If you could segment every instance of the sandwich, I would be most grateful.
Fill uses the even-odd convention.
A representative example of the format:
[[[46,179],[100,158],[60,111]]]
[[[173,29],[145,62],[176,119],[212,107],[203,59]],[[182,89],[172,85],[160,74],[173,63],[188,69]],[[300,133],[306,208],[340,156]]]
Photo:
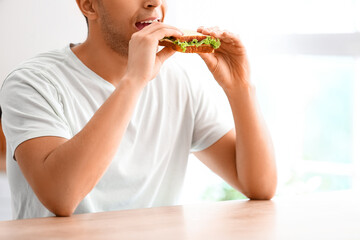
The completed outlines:
[[[182,30],[184,35],[180,37],[166,37],[160,40],[159,41],[159,45],[162,46],[170,47],[176,51],[186,53],[213,53],[215,49],[219,48],[221,44],[220,40],[214,37],[202,34],[194,31]]]

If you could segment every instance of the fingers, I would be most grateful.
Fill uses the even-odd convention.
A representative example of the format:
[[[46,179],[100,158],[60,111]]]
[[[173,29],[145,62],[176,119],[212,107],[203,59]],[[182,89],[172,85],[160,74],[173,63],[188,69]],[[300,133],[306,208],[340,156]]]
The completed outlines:
[[[214,54],[202,53],[198,53],[198,54],[204,61],[211,72],[214,72],[216,69],[218,64],[218,60]]]
[[[208,28],[206,28],[203,26],[202,26],[197,29],[198,32],[203,34],[212,36],[220,39],[222,42],[230,44],[234,46],[241,47],[243,47],[243,45],[238,35],[237,35],[226,30],[222,30],[218,27],[217,26]]]
[[[161,64],[163,63],[176,52],[176,51],[169,47],[164,47],[162,50],[157,53],[157,56],[161,63]]]
[[[155,22],[148,26],[136,33],[143,35],[147,35],[147,36],[151,35],[157,39],[158,40],[159,40],[165,37],[171,37],[169,36],[179,37],[183,35],[183,32],[177,28],[172,26],[161,23]]]
[[[130,46],[137,46],[132,49],[138,48],[142,48],[149,49],[155,54],[158,45],[160,40],[165,37],[171,37],[169,36],[179,37],[183,35],[183,33],[178,29],[174,27],[161,23],[152,23],[152,24],[133,34],[130,40]]]

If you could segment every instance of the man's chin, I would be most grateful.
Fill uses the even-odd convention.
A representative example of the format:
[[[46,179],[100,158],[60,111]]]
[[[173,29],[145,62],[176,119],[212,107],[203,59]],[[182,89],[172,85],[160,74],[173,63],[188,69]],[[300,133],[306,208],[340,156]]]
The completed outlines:
[[[123,57],[128,57],[129,45],[129,41],[123,40],[114,40],[117,38],[109,38],[109,37],[105,39],[107,46],[113,51],[119,55]]]
[[[128,57],[128,47],[124,48],[119,49],[121,48],[111,49],[114,51],[119,55],[123,57]]]

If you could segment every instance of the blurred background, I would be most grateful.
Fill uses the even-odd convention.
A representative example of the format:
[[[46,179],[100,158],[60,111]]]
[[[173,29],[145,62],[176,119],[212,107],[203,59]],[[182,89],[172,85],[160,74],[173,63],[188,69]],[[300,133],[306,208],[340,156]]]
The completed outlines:
[[[259,103],[273,138],[277,159],[279,178],[277,197],[292,196],[323,192],[332,192],[336,194],[353,189],[359,189],[360,181],[360,83],[360,0],[250,0],[229,0],[215,1],[167,0],[169,7],[166,23],[182,28],[195,29],[199,26],[218,26],[238,34],[247,48],[252,72],[252,80],[257,89]],[[52,1],[44,0],[0,0],[0,85],[12,68],[24,60],[40,52],[64,47],[70,42],[77,43],[85,40],[87,32],[85,20],[77,8],[75,0]],[[244,198],[211,172],[191,155],[183,195],[182,203],[239,199]],[[230,112],[224,95],[198,56],[178,53],[174,55],[196,80],[205,81],[217,102],[223,106],[223,115],[228,117]],[[10,197],[4,170],[0,175],[0,220],[11,219]]]

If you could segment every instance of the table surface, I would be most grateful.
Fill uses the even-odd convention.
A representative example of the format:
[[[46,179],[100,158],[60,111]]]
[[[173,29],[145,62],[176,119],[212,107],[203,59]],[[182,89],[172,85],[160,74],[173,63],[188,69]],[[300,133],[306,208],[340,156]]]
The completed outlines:
[[[360,239],[360,213],[359,198],[354,196],[340,196],[336,198],[318,198],[314,197],[300,198],[278,199],[270,201],[234,201],[194,204],[190,205],[154,208],[74,215],[70,217],[59,217],[31,219],[0,222],[0,239],[90,239],[172,239],[220,239],[224,240],[241,239],[284,239],[288,240],[305,239],[334,239],[339,240]]]

